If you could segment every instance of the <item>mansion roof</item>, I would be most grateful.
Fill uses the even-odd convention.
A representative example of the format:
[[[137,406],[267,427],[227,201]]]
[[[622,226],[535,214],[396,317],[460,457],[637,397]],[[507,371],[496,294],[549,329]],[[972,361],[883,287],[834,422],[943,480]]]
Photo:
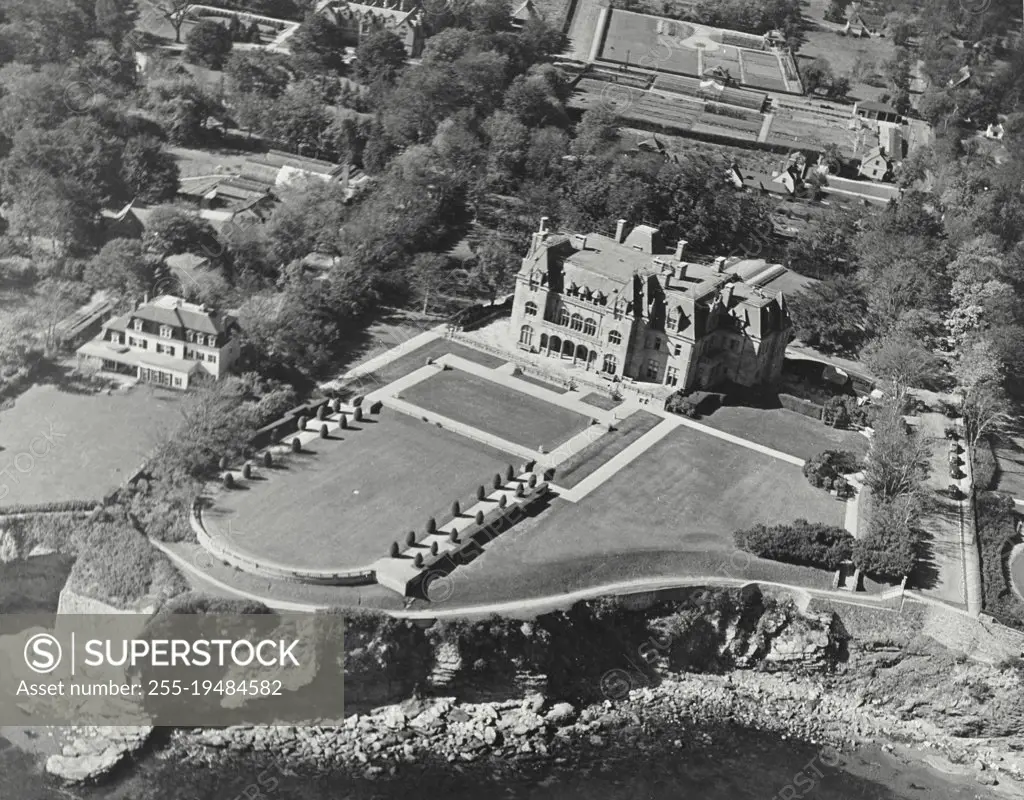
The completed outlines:
[[[104,328],[125,331],[132,319],[139,319],[176,328],[190,330],[206,334],[218,334],[225,333],[233,320],[230,316],[209,309],[204,306],[186,302],[172,295],[162,295],[149,302],[142,304],[135,310],[109,321]]]

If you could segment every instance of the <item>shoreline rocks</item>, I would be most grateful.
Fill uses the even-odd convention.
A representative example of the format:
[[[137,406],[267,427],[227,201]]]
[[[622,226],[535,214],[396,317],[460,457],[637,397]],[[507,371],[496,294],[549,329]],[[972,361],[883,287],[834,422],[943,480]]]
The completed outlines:
[[[96,783],[109,775],[143,748],[147,744],[154,729],[150,726],[81,726],[64,729],[63,733],[65,740],[60,753],[51,755],[45,760],[45,772],[70,784]]]

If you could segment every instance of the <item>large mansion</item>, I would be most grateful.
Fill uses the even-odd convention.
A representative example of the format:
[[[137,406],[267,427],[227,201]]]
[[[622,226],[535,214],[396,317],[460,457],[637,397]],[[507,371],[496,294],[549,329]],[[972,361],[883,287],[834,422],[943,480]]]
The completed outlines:
[[[107,321],[99,335],[77,349],[80,362],[108,371],[135,375],[139,380],[178,389],[186,389],[197,380],[218,379],[228,371],[239,355],[238,325],[234,317],[171,295],[162,295],[151,301],[143,302],[135,310]]]
[[[770,384],[778,380],[792,329],[783,293],[765,286],[786,269],[748,260],[727,267],[725,257],[711,263],[693,263],[684,257],[686,242],[681,240],[673,253],[664,253],[658,230],[645,224],[632,227],[620,219],[614,236],[556,234],[547,230],[544,219],[517,276],[510,335],[521,350],[563,360],[614,379],[625,378],[688,389],[711,388],[727,380],[746,386]]]
[[[419,56],[423,49],[425,38],[422,21],[423,9],[415,2],[404,0],[368,0],[362,3],[343,0],[321,0],[316,7],[316,12],[326,14],[334,22],[342,28],[347,44],[357,46],[376,30],[387,30],[398,36],[402,41],[408,56],[414,58]]]

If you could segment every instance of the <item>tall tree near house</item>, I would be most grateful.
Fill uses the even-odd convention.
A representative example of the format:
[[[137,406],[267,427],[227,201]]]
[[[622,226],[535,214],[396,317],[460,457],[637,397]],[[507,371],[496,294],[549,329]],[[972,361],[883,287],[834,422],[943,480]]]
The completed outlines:
[[[873,374],[887,381],[890,385],[894,403],[897,408],[903,408],[910,389],[915,387],[934,388],[944,375],[945,369],[943,361],[918,342],[897,334],[891,334],[871,343],[863,352],[864,361]]]
[[[39,333],[44,352],[48,354],[56,350],[58,344],[57,327],[61,321],[87,301],[89,293],[84,285],[76,282],[50,279],[46,279],[38,284],[34,295],[28,305],[29,316]]]
[[[355,74],[359,81],[367,84],[379,81],[386,85],[392,84],[406,62],[407,56],[402,40],[393,32],[382,29],[371,34],[357,47],[355,66]]]
[[[181,44],[181,29],[185,21],[184,12],[187,7],[192,4],[192,0],[155,0],[154,4],[173,27],[175,32],[175,43]]]
[[[121,178],[130,195],[135,199],[148,203],[168,202],[176,196],[179,186],[179,170],[176,159],[164,149],[159,141],[152,137],[133,137],[125,143],[122,154]]]
[[[202,20],[195,25],[188,34],[185,52],[185,59],[190,63],[206,67],[215,70],[221,70],[233,46],[233,41],[228,28],[217,22],[210,20]]]
[[[207,221],[172,206],[162,206],[153,210],[147,223],[146,233],[143,242],[148,249],[163,256],[185,253],[207,256],[213,258],[217,257],[221,246],[215,231]]]
[[[464,285],[468,276],[464,270],[451,270],[448,256],[440,253],[416,253],[409,268],[409,283],[416,295],[422,297],[422,313],[429,313],[431,301],[441,294],[458,294],[459,286],[452,286],[453,281]]]
[[[510,289],[511,278],[519,257],[516,251],[509,242],[499,235],[490,235],[482,241],[476,249],[477,262],[473,274],[477,283],[493,303],[500,292]]]
[[[289,46],[291,63],[298,72],[314,76],[330,73],[342,74],[345,70],[344,58],[345,50],[345,37],[340,27],[324,14],[309,12],[296,32],[289,38]]]

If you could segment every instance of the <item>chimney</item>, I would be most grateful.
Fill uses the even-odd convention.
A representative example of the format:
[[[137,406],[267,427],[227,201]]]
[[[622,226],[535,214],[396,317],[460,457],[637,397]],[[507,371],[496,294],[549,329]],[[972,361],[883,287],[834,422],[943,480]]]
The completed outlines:
[[[574,244],[578,250],[586,250],[587,242],[587,236],[585,235],[576,234],[573,238]]]
[[[542,216],[540,219],[539,233],[543,234],[547,234],[547,224],[550,218],[546,216]]]
[[[720,256],[715,258],[714,263],[715,271],[718,273],[722,273],[724,270],[726,261],[726,257]]]
[[[627,220],[620,218],[617,222],[615,237],[615,241],[618,243],[622,243],[624,241],[626,234]]]
[[[722,288],[721,292],[721,296],[723,304],[727,309],[731,301],[733,290],[733,286],[730,284],[728,284]]]
[[[677,243],[674,255],[675,260],[682,260],[683,253],[688,243],[686,239],[680,239]]]

